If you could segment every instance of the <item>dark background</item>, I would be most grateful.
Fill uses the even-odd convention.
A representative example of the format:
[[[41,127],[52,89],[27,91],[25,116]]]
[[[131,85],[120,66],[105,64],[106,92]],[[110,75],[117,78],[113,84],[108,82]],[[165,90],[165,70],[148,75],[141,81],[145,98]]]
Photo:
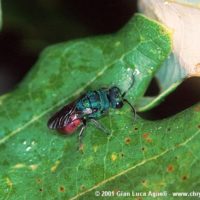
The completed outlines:
[[[137,10],[136,1],[130,0],[44,0],[37,0],[33,1],[21,0],[7,0],[2,2],[3,18],[3,28],[0,34],[0,95],[10,91],[15,88],[16,84],[21,81],[31,67],[36,61],[40,52],[48,45],[73,39],[82,37],[115,32],[123,26]],[[158,119],[170,116],[192,105],[200,100],[200,78],[191,78],[184,82],[175,92],[168,96],[164,102],[152,111],[141,115],[150,119]],[[160,91],[155,80],[154,79],[147,92],[148,95],[155,95]]]

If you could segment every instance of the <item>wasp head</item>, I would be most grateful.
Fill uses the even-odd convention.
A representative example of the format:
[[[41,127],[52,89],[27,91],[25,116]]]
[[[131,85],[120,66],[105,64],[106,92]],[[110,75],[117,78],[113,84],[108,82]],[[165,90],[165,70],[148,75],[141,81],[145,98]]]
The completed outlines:
[[[117,109],[121,108],[123,105],[123,99],[120,89],[117,87],[113,87],[109,89],[109,97],[110,103],[112,108]]]

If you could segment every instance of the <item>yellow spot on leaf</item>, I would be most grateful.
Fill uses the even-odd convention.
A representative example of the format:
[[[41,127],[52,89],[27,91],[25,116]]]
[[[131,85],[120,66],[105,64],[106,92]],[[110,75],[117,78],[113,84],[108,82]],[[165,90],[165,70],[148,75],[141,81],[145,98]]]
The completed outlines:
[[[19,163],[17,164],[12,168],[16,169],[20,169],[26,167],[26,165],[22,163]]]
[[[15,169],[28,168],[28,169],[35,170],[39,167],[38,166],[37,164],[29,165],[27,165],[23,163],[18,163],[12,167]]]
[[[38,165],[34,164],[36,165],[29,165],[29,168],[32,170],[36,170],[38,167]]]
[[[96,154],[98,147],[98,146],[94,146],[93,149]]]
[[[116,47],[120,45],[122,43],[119,41],[118,40],[115,44]]]
[[[165,187],[166,185],[166,184],[162,179],[159,183],[158,181],[158,185],[162,187]]]
[[[8,186],[8,187],[12,188],[13,184],[13,183],[10,178],[7,177],[6,179],[6,183]]]
[[[51,172],[55,172],[60,163],[60,161],[58,159],[53,166],[51,168]]]
[[[111,158],[112,161],[115,161],[117,158],[117,154],[116,153],[112,153]]]

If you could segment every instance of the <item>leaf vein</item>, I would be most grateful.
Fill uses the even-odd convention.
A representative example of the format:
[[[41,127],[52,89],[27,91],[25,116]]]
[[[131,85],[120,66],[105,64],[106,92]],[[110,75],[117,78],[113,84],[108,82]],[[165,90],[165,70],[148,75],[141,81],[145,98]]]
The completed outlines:
[[[186,145],[200,133],[199,129],[197,132],[196,132],[190,137],[183,142],[178,145],[172,147],[168,149],[167,149],[159,154],[142,161],[131,167],[113,176],[109,177],[109,178],[104,180],[93,187],[92,187],[85,191],[80,193],[77,195],[71,198],[70,200],[74,200],[79,198],[79,197],[84,195],[85,194],[94,190],[103,185],[104,185],[109,182],[123,175],[124,175],[132,170],[136,169],[136,168],[141,166],[153,160],[155,160],[166,154],[171,151],[174,151],[175,149]]]

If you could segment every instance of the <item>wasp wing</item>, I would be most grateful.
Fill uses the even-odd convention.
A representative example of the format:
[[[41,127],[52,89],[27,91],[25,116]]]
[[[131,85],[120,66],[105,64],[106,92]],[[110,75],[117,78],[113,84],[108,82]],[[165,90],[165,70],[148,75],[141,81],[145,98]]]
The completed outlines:
[[[53,129],[59,129],[64,127],[69,123],[69,119],[72,113],[74,113],[76,108],[75,105],[75,103],[70,103],[72,104],[67,105],[60,110],[56,113],[49,119],[47,124],[48,128]]]

